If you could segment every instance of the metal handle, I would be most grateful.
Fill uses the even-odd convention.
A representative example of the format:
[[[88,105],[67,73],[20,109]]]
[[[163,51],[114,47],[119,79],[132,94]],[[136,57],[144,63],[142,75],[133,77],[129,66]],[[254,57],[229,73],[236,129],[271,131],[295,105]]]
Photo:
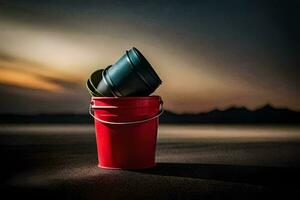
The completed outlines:
[[[90,103],[89,110],[89,114],[95,119],[100,122],[107,124],[121,125],[128,124],[134,124],[146,122],[159,117],[159,116],[163,114],[164,111],[163,106],[163,101],[161,101],[160,105],[160,109],[159,113],[152,117],[141,120],[134,121],[120,122],[113,122],[100,119],[95,116],[92,112],[92,107]],[[118,108],[115,106],[94,106],[94,108]]]

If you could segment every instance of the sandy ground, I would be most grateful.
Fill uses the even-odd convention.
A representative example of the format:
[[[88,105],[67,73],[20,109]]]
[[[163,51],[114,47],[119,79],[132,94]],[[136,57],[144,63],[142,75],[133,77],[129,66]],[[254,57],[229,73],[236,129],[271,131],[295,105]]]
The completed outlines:
[[[0,125],[1,181],[1,195],[9,195],[9,199],[30,197],[36,199],[188,199],[252,199],[269,198],[294,199],[294,195],[300,195],[299,183],[300,173],[300,127],[212,126],[160,126],[157,150],[157,165],[154,169],[140,170],[104,170],[96,167],[97,161],[95,138],[93,127],[89,125],[60,125],[8,126]]]

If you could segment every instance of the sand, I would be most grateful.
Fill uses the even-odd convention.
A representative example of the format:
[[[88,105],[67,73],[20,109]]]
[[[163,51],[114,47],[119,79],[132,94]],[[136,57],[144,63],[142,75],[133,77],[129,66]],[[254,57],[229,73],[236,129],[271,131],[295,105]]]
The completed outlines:
[[[93,127],[89,125],[28,125],[10,126],[0,125],[1,182],[1,195],[9,195],[11,199],[29,197],[33,199],[201,199],[241,199],[276,198],[293,199],[292,195],[299,195],[300,137],[300,127],[212,126],[160,126],[157,150],[157,165],[154,169],[140,170],[106,170],[97,168],[97,159],[95,139]]]

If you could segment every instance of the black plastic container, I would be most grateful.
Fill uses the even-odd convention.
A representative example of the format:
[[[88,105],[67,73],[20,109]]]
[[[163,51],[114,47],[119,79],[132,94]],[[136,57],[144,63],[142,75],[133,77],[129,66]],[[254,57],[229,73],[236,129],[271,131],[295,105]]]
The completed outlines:
[[[96,89],[102,79],[102,72],[104,71],[103,69],[99,69],[92,73],[86,84],[86,86],[91,96],[105,96],[105,95],[101,93]]]
[[[97,91],[105,96],[147,96],[154,92],[162,82],[161,80],[150,64],[142,54],[134,47],[128,51],[113,65],[106,68],[102,73],[102,78],[99,83],[97,87]]]

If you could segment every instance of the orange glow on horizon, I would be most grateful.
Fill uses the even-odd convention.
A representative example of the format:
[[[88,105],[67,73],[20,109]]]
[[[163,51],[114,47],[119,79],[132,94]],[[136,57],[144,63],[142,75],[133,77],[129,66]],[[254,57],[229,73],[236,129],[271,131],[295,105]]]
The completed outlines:
[[[26,88],[34,89],[47,90],[45,91],[58,92],[63,91],[63,88],[57,84],[53,83],[50,82],[31,74],[27,73],[23,73],[7,69],[0,68],[0,75],[1,73],[0,79],[0,83]]]

